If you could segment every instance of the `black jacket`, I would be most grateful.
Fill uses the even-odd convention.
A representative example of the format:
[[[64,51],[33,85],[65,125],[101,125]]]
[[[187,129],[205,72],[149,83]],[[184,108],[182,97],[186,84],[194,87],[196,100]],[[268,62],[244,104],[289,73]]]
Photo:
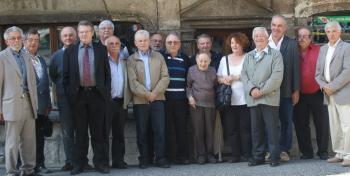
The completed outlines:
[[[78,60],[79,43],[65,49],[63,56],[63,86],[68,99],[73,105],[76,101],[77,95],[80,87],[80,80]],[[100,44],[93,42],[94,58],[94,62],[96,85],[97,89],[101,95],[105,100],[109,100],[111,96],[111,79],[109,63],[107,51],[106,47]]]

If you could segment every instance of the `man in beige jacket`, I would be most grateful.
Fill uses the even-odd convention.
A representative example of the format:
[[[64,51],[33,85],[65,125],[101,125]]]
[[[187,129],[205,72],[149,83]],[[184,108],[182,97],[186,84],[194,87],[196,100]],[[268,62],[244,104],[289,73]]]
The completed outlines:
[[[139,160],[139,167],[143,169],[147,168],[149,160],[148,151],[148,129],[150,125],[154,135],[155,161],[156,166],[164,168],[170,167],[164,157],[165,141],[165,128],[164,105],[165,98],[164,93],[169,83],[169,79],[168,70],[164,59],[161,54],[150,49],[150,41],[149,32],[144,30],[140,30],[135,33],[135,46],[139,50],[129,57],[127,65],[129,83],[131,91],[133,95],[134,111],[134,115],[136,120],[137,134],[137,142],[140,155]]]

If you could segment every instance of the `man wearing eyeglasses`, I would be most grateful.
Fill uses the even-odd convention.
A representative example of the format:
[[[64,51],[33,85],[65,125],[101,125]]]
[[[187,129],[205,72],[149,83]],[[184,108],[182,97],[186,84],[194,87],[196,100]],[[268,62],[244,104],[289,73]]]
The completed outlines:
[[[0,53],[0,120],[5,120],[5,155],[6,175],[9,176],[17,175],[30,176],[37,175],[34,170],[36,159],[35,119],[37,118],[37,92],[35,75],[30,55],[22,50],[24,35],[22,29],[15,26],[6,29],[4,36],[5,41],[8,47]],[[18,152],[21,154],[21,160],[20,173],[16,170],[16,166],[18,157]]]
[[[315,73],[317,60],[319,54],[320,46],[312,43],[311,36],[311,31],[306,27],[302,27],[297,30],[297,39],[299,47],[301,53],[300,58],[300,94],[299,101],[294,107],[293,119],[298,142],[299,149],[301,153],[301,159],[313,159],[314,155],[311,138],[310,125],[310,112],[312,113],[313,121],[315,126],[316,134],[317,147],[318,149],[317,154],[320,159],[324,160],[328,159],[328,148],[329,126],[327,109],[323,104],[323,94],[319,86],[316,81],[315,77]]]
[[[45,124],[48,120],[48,116],[51,110],[51,102],[49,84],[49,80],[46,63],[43,57],[38,52],[40,41],[40,35],[37,29],[30,29],[26,34],[26,38],[24,42],[24,48],[30,55],[34,70],[37,83],[38,101],[37,118],[35,123],[36,125],[36,143],[37,147],[36,152],[36,163],[35,172],[39,172],[46,173],[50,172],[45,166],[45,162],[44,151],[45,141],[44,132]]]
[[[179,164],[189,164],[188,155],[187,133],[187,129],[188,103],[186,93],[186,82],[187,72],[190,64],[188,56],[187,56],[180,51],[181,45],[180,37],[177,33],[173,32],[167,35],[165,44],[167,49],[161,51],[164,58],[167,66],[170,79],[170,82],[166,90],[165,95],[166,99],[165,104],[166,144],[166,156],[171,162]]]

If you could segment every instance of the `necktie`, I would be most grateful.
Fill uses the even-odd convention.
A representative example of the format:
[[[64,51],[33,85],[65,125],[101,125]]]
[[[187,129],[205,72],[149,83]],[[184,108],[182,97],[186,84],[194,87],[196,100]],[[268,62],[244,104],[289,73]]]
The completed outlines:
[[[85,51],[84,49],[83,60],[83,85],[86,86],[91,86],[91,82],[90,67],[89,55],[88,50],[88,46],[86,46],[84,47]]]

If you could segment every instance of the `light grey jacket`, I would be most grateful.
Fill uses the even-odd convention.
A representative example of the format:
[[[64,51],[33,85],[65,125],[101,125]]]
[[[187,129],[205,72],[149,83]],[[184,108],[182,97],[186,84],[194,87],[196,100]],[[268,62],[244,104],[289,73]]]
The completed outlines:
[[[22,75],[10,48],[9,47],[4,50],[0,52],[0,113],[2,113],[5,121],[17,121],[24,117],[20,116],[22,108],[21,106],[23,91],[21,86],[22,80]],[[28,53],[24,52],[21,52],[22,57],[24,58],[26,67],[27,75],[27,81],[30,98],[32,109],[32,111],[26,113],[33,113],[33,117],[36,118],[37,116],[37,109],[38,105],[37,94],[36,79],[31,59]]]
[[[329,85],[332,90],[334,91],[333,96],[336,103],[342,105],[346,104],[350,104],[350,44],[345,42],[341,40],[337,45],[331,60],[330,67],[329,72],[330,70],[330,82],[327,82],[324,76],[324,70],[326,57],[328,49],[328,45],[327,44],[321,47],[317,63],[315,77],[322,90],[323,86]],[[329,103],[329,97],[324,93],[324,103],[327,104]]]
[[[248,53],[245,57],[241,74],[241,78],[244,85],[245,95],[248,108],[254,106],[261,104],[273,106],[279,106],[280,102],[280,88],[283,77],[283,69],[284,69],[282,56],[279,51],[268,47],[268,53],[265,53],[262,59],[258,60],[254,58],[256,51],[254,50]],[[253,88],[258,88],[263,94],[263,96],[257,99],[255,99],[249,94]]]

